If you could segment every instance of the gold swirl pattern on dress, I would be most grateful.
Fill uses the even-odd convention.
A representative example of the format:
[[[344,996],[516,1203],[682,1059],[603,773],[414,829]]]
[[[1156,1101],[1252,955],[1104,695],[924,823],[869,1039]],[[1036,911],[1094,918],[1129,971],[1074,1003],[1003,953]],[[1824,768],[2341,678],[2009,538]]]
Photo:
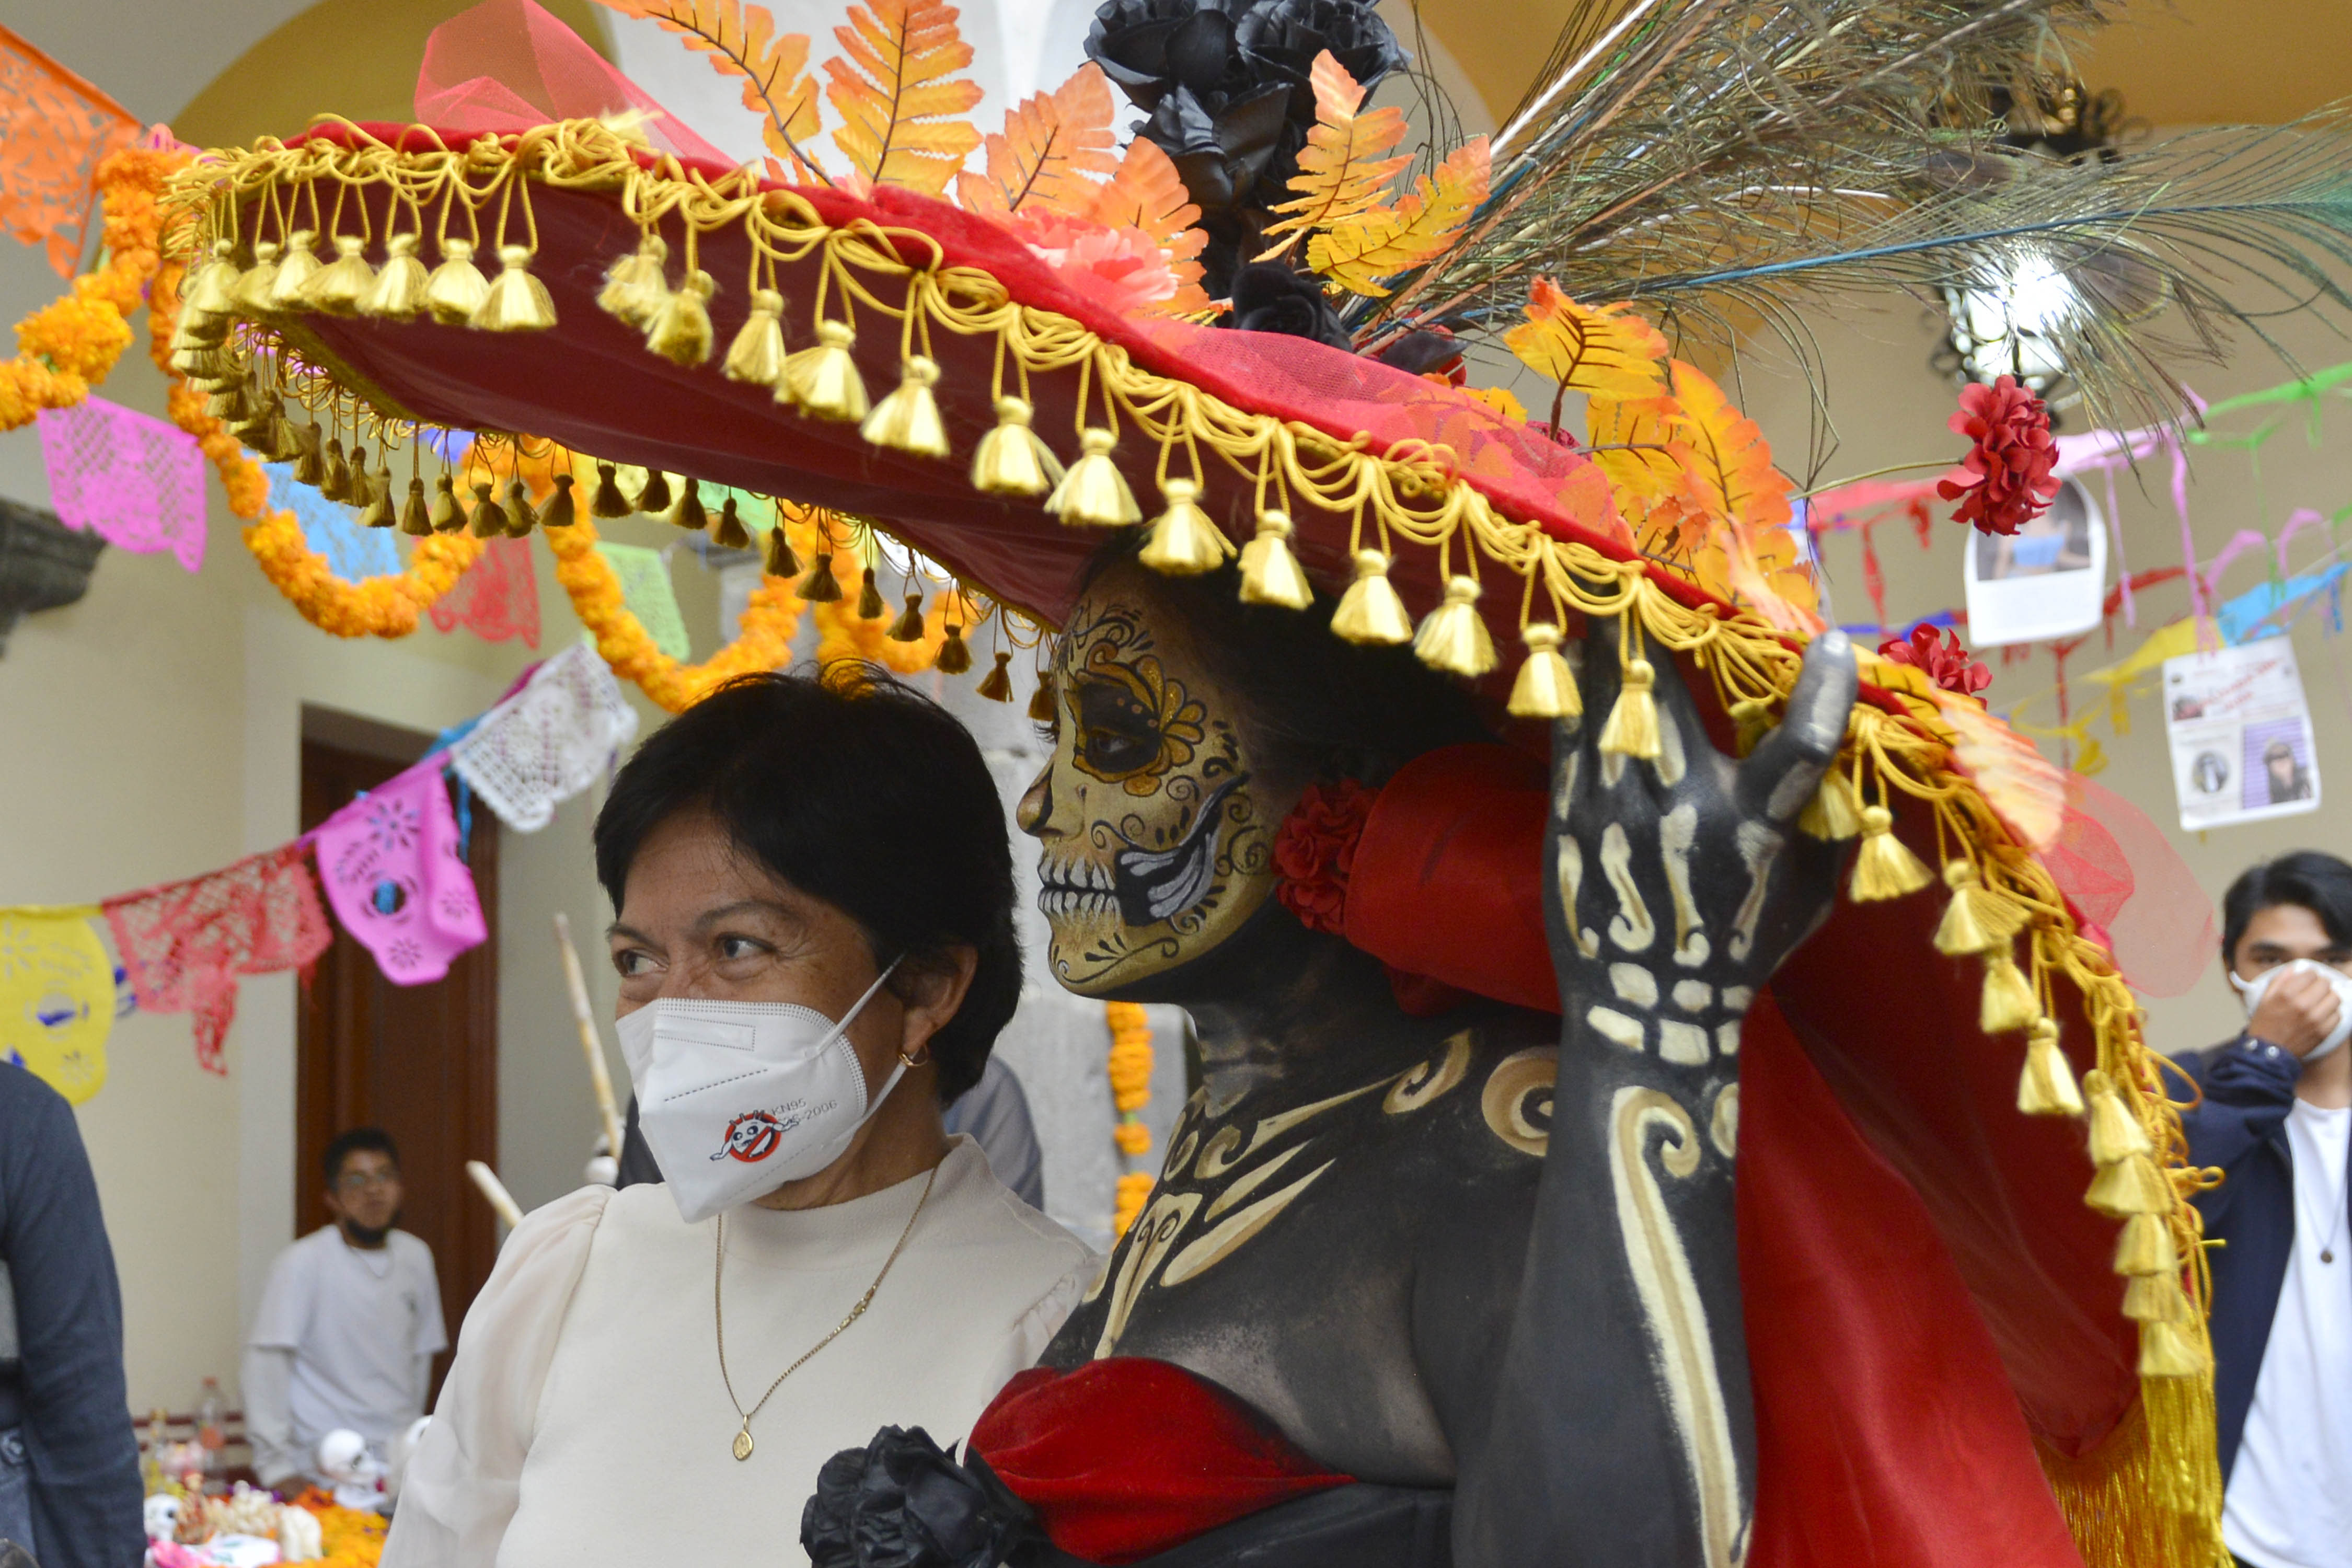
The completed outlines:
[[[1459,1085],[1465,1077],[1472,1054],[1473,1032],[1464,1029],[1445,1040],[1444,1057],[1420,1065],[1396,1082],[1383,1100],[1383,1111],[1394,1115],[1417,1110],[1437,1100]]]
[[[1558,1047],[1545,1047],[1522,1050],[1504,1058],[1488,1076],[1482,1093],[1481,1107],[1486,1125],[1497,1138],[1518,1152],[1540,1158],[1548,1149],[1553,1090],[1558,1078]]]

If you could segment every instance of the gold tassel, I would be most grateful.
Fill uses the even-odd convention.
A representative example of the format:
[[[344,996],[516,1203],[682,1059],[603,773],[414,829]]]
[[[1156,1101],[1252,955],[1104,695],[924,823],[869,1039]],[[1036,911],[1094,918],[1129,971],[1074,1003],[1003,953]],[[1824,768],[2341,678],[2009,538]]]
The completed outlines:
[[[467,517],[457,495],[452,475],[445,471],[436,479],[436,492],[430,515],[430,521],[433,531],[439,533],[454,532],[467,525]]]
[[[1654,690],[1655,669],[1646,658],[1635,658],[1625,663],[1619,694],[1598,742],[1600,752],[1654,762],[1663,753]]]
[[[230,426],[230,432],[242,446],[271,461],[284,460],[278,450],[277,442],[279,417],[274,410],[265,409]]]
[[[833,556],[828,551],[819,550],[805,577],[795,590],[799,597],[808,603],[837,603],[843,597],[840,586],[832,570]]]
[[[763,574],[768,577],[788,579],[798,576],[802,571],[802,564],[791,546],[784,523],[781,516],[767,536]]]
[[[337,259],[313,274],[301,289],[302,302],[310,309],[328,314],[346,317],[360,314],[362,301],[370,295],[378,277],[364,257],[365,240],[359,236],[336,236]]]
[[[415,254],[422,237],[414,232],[392,235],[386,240],[387,258],[359,306],[360,313],[370,317],[404,321],[414,319],[425,310],[429,274]]]
[[[926,634],[922,606],[922,595],[919,593],[911,593],[907,595],[904,611],[885,635],[892,640],[907,643],[921,641]]]
[[[708,362],[713,353],[714,334],[706,302],[716,291],[716,283],[708,273],[698,269],[688,275],[680,288],[667,296],[646,327],[646,345],[650,352],[683,366],[693,367]]]
[[[909,355],[903,361],[901,384],[875,406],[861,424],[860,433],[869,444],[934,458],[946,458],[950,450],[933,387],[940,376],[939,365],[925,355]]]
[[[1475,605],[1481,591],[1475,579],[1458,574],[1449,579],[1442,605],[1423,619],[1412,640],[1415,654],[1427,667],[1473,679],[1493,669],[1497,660],[1491,637]]]
[[[367,499],[365,507],[358,520],[360,526],[373,529],[394,528],[400,520],[392,501],[391,477],[388,468],[381,468],[373,476],[362,475],[357,478],[362,492]]]
[[[283,415],[282,406],[270,415],[270,447],[256,449],[265,451],[274,461],[291,462],[301,455],[303,447],[296,427]]]
[[[2142,1378],[2186,1378],[2200,1376],[2207,1371],[2209,1363],[2199,1342],[2202,1336],[2192,1324],[2167,1321],[2142,1323],[2138,1372]]]
[[[1808,836],[1822,841],[1842,841],[1854,837],[1862,831],[1862,820],[1852,784],[1833,766],[1826,772],[1814,796],[1800,815],[1798,826]]]
[[[268,292],[268,309],[274,312],[289,312],[300,310],[305,303],[303,296],[309,283],[322,268],[322,263],[311,247],[317,238],[313,230],[296,230],[289,236],[287,245],[277,264]]]
[[[1333,614],[1329,629],[1342,640],[1360,646],[1396,646],[1412,642],[1414,633],[1412,623],[1387,574],[1389,558],[1377,550],[1360,550],[1353,556],[1357,577],[1343,595]]]
[[[658,516],[667,512],[672,508],[672,496],[667,476],[663,470],[648,470],[647,477],[635,500],[635,510]]]
[[[1935,879],[1924,863],[1892,833],[1892,815],[1885,806],[1873,805],[1861,813],[1863,841],[1850,883],[1850,896],[1856,901],[1878,901],[1906,896],[1926,887]]]
[[[699,495],[698,480],[688,477],[683,480],[675,504],[662,514],[664,521],[682,530],[702,531],[708,527],[709,520],[708,511]]]
[[[1169,576],[1196,576],[1216,570],[1234,551],[1230,542],[1198,504],[1199,487],[1196,480],[1172,477],[1161,486],[1167,510],[1154,521],[1148,539],[1138,558],[1143,565]]]
[[[2130,1278],[2126,1282],[2122,1315],[2141,1324],[2186,1321],[2191,1318],[2191,1308],[2176,1275],[2168,1271]],[[2146,1220],[2162,1226],[2164,1222],[2156,1216],[2135,1216],[2126,1222],[2127,1226]]]
[[[777,400],[793,403],[811,416],[843,423],[862,423],[870,409],[866,391],[849,351],[856,336],[845,322],[829,320],[817,323],[818,346],[787,356],[784,374],[778,385]]]
[[[568,527],[573,525],[577,517],[576,504],[572,492],[575,481],[570,472],[559,472],[551,477],[554,492],[541,512],[539,522],[542,529]]]
[[[403,532],[413,537],[427,536],[435,531],[422,477],[412,477],[407,487],[406,497],[401,511],[400,526]]]
[[[276,274],[276,263],[282,247],[275,241],[257,241],[254,246],[255,264],[239,274],[230,290],[233,313],[247,316],[267,315],[270,310],[269,296]]]
[[[2137,1214],[2171,1215],[2178,1197],[2171,1183],[2149,1156],[2135,1156],[2098,1171],[2084,1197],[2087,1205],[2116,1219]]]
[[[499,247],[501,272],[489,284],[480,305],[467,321],[469,327],[493,331],[540,331],[551,329],[557,323],[552,300],[543,282],[528,270],[532,253],[526,246],[509,245]],[[705,353],[707,357],[707,317]]]
[[[233,290],[240,276],[234,261],[235,245],[224,237],[214,241],[212,256],[183,287],[184,313],[191,312],[209,322],[226,318],[233,310]]]
[[[668,247],[657,233],[645,233],[636,250],[614,262],[607,270],[605,281],[595,300],[599,308],[634,327],[643,330],[660,308],[667,294],[665,273]]]
[[[733,550],[747,550],[751,546],[750,535],[740,517],[736,499],[730,494],[724,500],[719,517],[712,527],[712,542],[722,548]]]
[[[1244,603],[1275,605],[1298,611],[1312,606],[1313,589],[1287,540],[1295,528],[1287,513],[1276,509],[1262,509],[1258,513],[1256,531],[1252,540],[1242,547],[1240,597]]]
[[[933,667],[942,673],[949,675],[959,675],[969,670],[971,661],[970,651],[962,637],[962,627],[951,623],[945,629],[945,636]]]
[[[2024,1029],[2033,1026],[2042,1016],[2035,994],[2006,946],[1993,950],[1988,956],[1980,999],[1979,1028],[1989,1035]]]
[[[2164,1217],[2152,1215],[2137,1215],[2126,1218],[2115,1253],[2114,1272],[2126,1277],[2168,1276],[2177,1274],[2179,1263],[2170,1226]]]
[[[476,500],[472,511],[470,531],[475,538],[486,539],[503,534],[506,531],[507,518],[493,498],[491,485],[486,481],[475,484],[473,488]]]
[[[635,510],[622,492],[617,479],[616,466],[609,462],[599,462],[597,466],[598,480],[591,500],[592,516],[600,519],[614,519],[631,516]]]
[[[2095,1165],[2107,1166],[2136,1155],[2153,1153],[2154,1145],[2138,1120],[2133,1116],[2108,1074],[2097,1068],[2085,1075],[2084,1086],[2090,1100],[2089,1151]]]
[[[512,538],[526,538],[536,525],[537,518],[528,489],[523,481],[518,477],[509,480],[507,491],[506,510],[507,513],[506,535]]]
[[[192,345],[173,350],[169,362],[172,370],[193,384],[198,381],[224,381],[230,375],[230,363],[220,345]]]
[[[1526,626],[1521,636],[1530,651],[1516,678],[1506,710],[1514,717],[1552,720],[1577,718],[1582,714],[1581,699],[1574,670],[1559,649],[1563,637],[1560,627],[1546,621]]]
[[[976,691],[979,696],[993,701],[1010,702],[1013,690],[1008,670],[1010,653],[999,650],[994,656],[994,668],[977,683]]]
[[[1110,528],[1139,522],[1141,512],[1128,482],[1109,456],[1116,441],[1112,432],[1103,427],[1087,427],[1081,436],[1081,456],[1067,470],[1044,503],[1044,510],[1066,525]]]
[[[1058,716],[1055,684],[1050,673],[1042,676],[1028,705],[1028,717],[1034,722],[1041,724],[1054,723]]]
[[[231,384],[211,395],[207,401],[208,411],[214,418],[225,424],[243,422],[251,416],[252,410],[241,384]]]
[[[473,259],[475,247],[470,240],[453,237],[443,240],[440,247],[444,260],[429,274],[425,303],[436,321],[445,325],[467,325],[487,302],[491,288]]]
[[[998,423],[980,442],[974,452],[970,480],[976,489],[988,494],[1033,497],[1046,493],[1062,479],[1062,466],[1031,426],[1034,412],[1030,404],[1020,397],[1003,396],[994,402]]]
[[[1953,894],[1932,941],[1937,951],[1952,957],[1985,953],[2011,933],[1997,929],[1999,922],[1989,918],[1989,910],[1979,908],[1982,900],[1979,875],[1973,863],[1963,858],[1947,862],[1943,878]]]
[[[313,417],[306,426],[294,427],[294,437],[299,449],[295,460],[294,476],[297,481],[316,488],[324,482],[326,471],[321,450],[322,431]]]
[[[860,590],[856,605],[856,615],[860,619],[874,620],[882,618],[887,612],[885,604],[879,593],[874,567],[868,566],[862,571]]]
[[[325,499],[341,503],[349,501],[352,498],[350,488],[351,473],[339,437],[330,437],[326,444],[323,475],[317,487]]]
[[[773,387],[782,378],[784,358],[784,342],[780,321],[783,298],[774,289],[763,289],[753,291],[751,313],[731,343],[722,366],[722,374],[728,380]]]
[[[2074,1075],[2060,1046],[2058,1027],[2044,1017],[2032,1024],[2018,1091],[2018,1110],[2024,1115],[2081,1116],[2084,1105]]]

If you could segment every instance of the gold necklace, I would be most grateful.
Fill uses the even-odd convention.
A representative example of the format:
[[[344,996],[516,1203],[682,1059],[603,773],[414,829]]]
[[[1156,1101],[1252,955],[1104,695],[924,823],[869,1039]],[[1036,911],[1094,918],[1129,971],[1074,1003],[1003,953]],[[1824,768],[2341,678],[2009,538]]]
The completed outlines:
[[[841,1321],[777,1376],[756,1404],[746,1412],[733,1391],[727,1366],[724,1345],[723,1301],[724,1214],[720,1215],[715,1230],[714,1306],[719,1370],[730,1401],[742,1422],[732,1444],[732,1455],[739,1462],[750,1459],[755,1446],[750,1429],[751,1421],[786,1379],[840,1335],[865,1312],[904,1247],[925,1205],[940,1168],[933,1165],[907,1225],[873,1282]]]

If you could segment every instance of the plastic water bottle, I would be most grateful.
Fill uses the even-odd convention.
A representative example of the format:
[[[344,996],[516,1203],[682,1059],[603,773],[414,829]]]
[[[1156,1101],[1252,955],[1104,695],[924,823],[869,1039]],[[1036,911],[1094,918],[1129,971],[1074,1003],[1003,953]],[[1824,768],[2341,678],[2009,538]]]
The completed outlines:
[[[207,1472],[215,1472],[224,1468],[226,1442],[225,1423],[225,1402],[216,1377],[204,1377],[195,1415],[197,1442],[202,1449]]]

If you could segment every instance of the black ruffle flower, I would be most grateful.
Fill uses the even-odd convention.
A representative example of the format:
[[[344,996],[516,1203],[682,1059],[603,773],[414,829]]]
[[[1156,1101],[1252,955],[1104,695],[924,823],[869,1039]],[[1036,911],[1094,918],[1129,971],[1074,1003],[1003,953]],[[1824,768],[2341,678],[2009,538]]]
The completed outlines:
[[[1272,262],[1245,264],[1234,277],[1231,294],[1232,310],[1226,321],[1236,330],[1274,332],[1311,339],[1339,349],[1352,351],[1352,342],[1325,291],[1320,279],[1281,264]]]
[[[1029,1507],[1011,1492],[976,1454],[961,1465],[934,1443],[921,1428],[883,1427],[866,1449],[844,1449],[822,1466],[815,1493],[804,1505],[800,1539],[814,1568],[997,1568],[1053,1556]]]

